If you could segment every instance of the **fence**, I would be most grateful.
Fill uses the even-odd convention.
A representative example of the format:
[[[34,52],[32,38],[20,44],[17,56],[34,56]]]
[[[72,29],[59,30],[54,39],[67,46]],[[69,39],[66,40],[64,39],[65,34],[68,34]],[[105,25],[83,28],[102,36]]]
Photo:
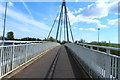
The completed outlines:
[[[75,56],[81,64],[89,74],[90,75],[94,78],[107,79],[116,80],[120,80],[120,56],[110,54],[111,49],[112,50],[115,50],[120,51],[120,49],[119,48],[115,48],[102,46],[91,45],[85,44],[74,44],[70,43],[65,45],[73,52]],[[106,52],[99,51],[100,48],[102,48],[106,49]],[[93,49],[94,46],[95,48],[96,46],[97,50]]]
[[[18,67],[24,63],[25,63],[29,60],[35,57],[40,54],[46,50],[50,49],[51,48],[59,45],[58,43],[50,42],[44,42],[42,43],[34,43],[28,44],[14,45],[4,46],[0,46],[0,76],[2,76],[9,72]]]

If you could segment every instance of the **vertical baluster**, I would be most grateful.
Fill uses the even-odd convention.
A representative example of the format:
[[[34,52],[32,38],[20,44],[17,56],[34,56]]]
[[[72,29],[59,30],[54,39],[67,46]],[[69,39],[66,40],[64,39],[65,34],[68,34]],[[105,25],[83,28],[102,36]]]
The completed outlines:
[[[98,52],[99,51],[99,47],[97,47]]]
[[[5,68],[4,67],[5,64],[4,63],[5,55],[4,57],[5,53],[5,49],[4,51],[5,47],[4,46],[3,51],[3,56],[2,54],[3,58],[3,62],[2,67],[3,67],[2,71],[2,75],[4,75]]]
[[[6,72],[6,63],[7,65],[6,60],[6,54],[8,51],[7,47],[5,47],[4,59],[4,75]]]
[[[8,72],[10,63],[9,61],[9,57],[8,56],[10,55],[11,51],[11,47],[6,47],[5,60],[5,73]]]
[[[1,70],[2,66],[1,67],[2,63],[2,47],[0,47],[0,77],[2,74],[1,75],[2,70],[1,72],[2,68]]]
[[[112,74],[111,75],[113,80],[114,72],[114,57],[112,57],[112,67],[111,65],[112,70]]]
[[[17,48],[16,47],[18,46],[14,46],[14,64],[15,65],[13,65],[15,69],[16,65],[17,59],[16,61],[17,55],[16,57],[17,52],[15,51]]]
[[[12,54],[12,69],[14,69],[15,60],[14,59],[15,51],[14,53],[15,47],[15,43],[13,43]]]
[[[25,58],[25,62],[27,62],[27,56],[28,58],[27,54],[28,50],[27,52],[27,47],[28,45],[26,43],[26,51]]]
[[[111,64],[110,66],[111,60],[109,55],[110,53],[110,49],[106,49],[106,53],[107,53],[106,57],[105,70],[105,78],[110,78],[110,76]]]
[[[18,67],[20,62],[20,60],[19,62],[20,56],[19,54],[21,50],[20,47],[22,45],[18,46],[19,51],[18,52]]]
[[[2,47],[1,50],[1,75],[3,75],[3,59],[4,49],[3,51],[4,47]]]
[[[115,72],[115,80],[117,76],[117,58],[115,58],[115,70],[114,68]]]

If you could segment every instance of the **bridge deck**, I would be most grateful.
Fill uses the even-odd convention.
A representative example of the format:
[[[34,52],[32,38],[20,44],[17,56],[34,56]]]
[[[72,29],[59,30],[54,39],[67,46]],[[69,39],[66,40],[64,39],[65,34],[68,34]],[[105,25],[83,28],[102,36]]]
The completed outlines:
[[[24,69],[12,77],[13,78],[89,78],[82,68],[80,66],[79,67],[77,63],[71,55],[72,54],[68,54],[71,53],[67,50],[66,50],[64,46],[60,46],[56,48],[54,48],[54,49],[50,51],[45,55],[41,58],[36,61],[28,67]]]

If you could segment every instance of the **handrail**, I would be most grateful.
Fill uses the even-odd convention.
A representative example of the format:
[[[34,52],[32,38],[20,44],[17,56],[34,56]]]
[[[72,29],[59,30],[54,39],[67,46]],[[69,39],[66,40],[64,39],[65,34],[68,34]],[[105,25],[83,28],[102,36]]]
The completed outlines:
[[[81,43],[76,43],[79,45],[87,46],[92,47],[103,48],[112,50],[116,50],[120,51],[120,48],[117,48],[104,46],[92,45]]]
[[[0,46],[0,48],[4,47],[8,47],[15,46],[13,47],[17,46],[21,46],[28,45],[32,45],[30,44],[29,44],[25,43],[27,44],[22,44],[16,45],[12,44],[14,45],[10,45]],[[31,43],[34,44],[39,44],[37,43]]]
[[[49,42],[47,41],[4,41],[4,42],[17,43],[24,43],[37,42],[39,43],[44,42]],[[3,41],[0,41],[1,44]]]

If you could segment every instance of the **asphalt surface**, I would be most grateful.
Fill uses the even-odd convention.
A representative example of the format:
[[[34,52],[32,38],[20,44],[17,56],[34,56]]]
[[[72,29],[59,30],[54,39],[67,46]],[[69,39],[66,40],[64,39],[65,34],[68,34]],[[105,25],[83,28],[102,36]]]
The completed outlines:
[[[78,65],[77,61],[74,59],[70,51],[63,46],[58,46],[60,47],[54,48],[54,49],[50,51],[45,55],[41,58],[37,60],[29,66],[22,70],[11,78],[45,78],[43,79],[48,78],[53,78],[51,79],[60,78],[73,78],[71,79],[80,78],[78,79],[82,78],[80,79],[83,80],[83,78],[86,78],[88,80],[89,77],[88,76],[80,65]]]

